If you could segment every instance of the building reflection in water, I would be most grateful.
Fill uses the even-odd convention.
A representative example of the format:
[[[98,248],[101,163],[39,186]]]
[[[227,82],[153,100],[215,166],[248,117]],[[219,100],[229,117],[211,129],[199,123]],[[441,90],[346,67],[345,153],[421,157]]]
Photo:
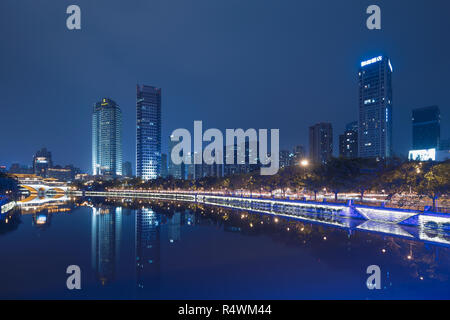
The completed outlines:
[[[92,267],[96,274],[96,276],[103,286],[104,285],[114,280],[118,262],[121,236],[122,214],[122,208],[104,207],[97,208],[92,208],[91,243]]]
[[[168,234],[169,242],[172,243],[180,240],[181,232],[180,233],[181,227],[181,213],[179,212],[175,212],[171,218],[169,219],[168,226]]]
[[[137,298],[158,298],[160,291],[160,273],[161,255],[160,232],[160,215],[156,213],[150,208],[137,209],[135,217],[136,227],[135,243],[136,241],[136,280]]]
[[[33,214],[32,224],[36,227],[41,230],[43,230],[49,227],[50,227],[52,214],[48,212],[41,212]]]

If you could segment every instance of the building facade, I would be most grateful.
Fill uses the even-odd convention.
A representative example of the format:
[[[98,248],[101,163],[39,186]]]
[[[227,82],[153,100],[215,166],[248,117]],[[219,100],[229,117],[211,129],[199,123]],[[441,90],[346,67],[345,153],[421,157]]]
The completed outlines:
[[[231,146],[226,146],[223,151],[224,160],[223,171],[223,176],[229,176],[237,174],[249,173],[260,169],[261,167],[258,154],[259,151],[257,142],[253,141],[251,142],[246,139],[244,143],[240,144],[236,142]],[[245,155],[243,161],[240,162],[238,159],[238,155],[243,153]],[[226,149],[229,148],[233,151],[232,155],[227,154]]]
[[[362,62],[358,73],[359,77],[358,83],[359,87],[359,110],[358,133],[358,156],[364,158],[371,158],[384,159],[392,156],[392,66],[389,58],[385,56],[379,56]]]
[[[438,106],[428,106],[430,107],[419,108],[412,110],[412,126],[413,142],[412,149],[415,150],[439,148],[440,142],[440,111]]]
[[[280,150],[279,153],[279,167],[282,168],[291,166],[293,161],[293,153],[292,153],[287,150]]]
[[[152,86],[142,85],[137,85],[137,97],[136,106],[137,112],[136,135],[136,176],[145,180],[156,179],[161,173],[161,89]]]
[[[314,125],[309,128],[309,156],[311,160],[315,163],[325,163],[332,158],[333,148],[333,136],[332,127],[331,123],[319,123]]]
[[[167,156],[168,170],[168,176],[170,176],[176,179],[185,179],[186,177],[186,166],[184,162],[180,164],[174,164],[172,161],[171,153],[172,155],[172,149],[179,143],[176,141],[172,141],[172,135],[169,139],[169,152]]]
[[[130,161],[124,161],[122,167],[123,172],[123,176],[128,177],[132,177],[133,175],[132,169],[132,165]]]
[[[168,163],[167,154],[163,153],[161,155],[161,165],[160,176],[163,178],[167,178],[168,176]]]
[[[357,122],[352,122],[346,125],[346,129],[343,134],[339,135],[339,156],[346,158],[358,158],[358,126]]]
[[[93,175],[120,176],[122,175],[122,114],[118,105],[112,100],[108,98],[103,98],[102,100],[94,105],[92,117],[92,167]]]
[[[47,177],[48,171],[48,169],[53,167],[52,156],[51,152],[46,149],[47,148],[42,148],[41,150],[37,151],[33,158],[33,171],[35,175],[43,177]]]

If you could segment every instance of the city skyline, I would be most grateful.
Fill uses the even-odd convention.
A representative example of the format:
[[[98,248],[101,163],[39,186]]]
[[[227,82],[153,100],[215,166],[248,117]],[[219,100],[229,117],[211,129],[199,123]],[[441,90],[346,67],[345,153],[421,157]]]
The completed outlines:
[[[448,99],[450,43],[442,36],[450,27],[450,0],[415,1],[249,0],[137,0],[132,2],[121,0],[1,0],[0,5],[0,138],[0,246],[2,283],[0,295],[3,300],[94,301],[140,300],[171,318],[284,317],[290,306],[280,308],[279,302],[288,301],[295,313],[301,301],[409,301],[450,299],[450,104]]]
[[[183,56],[173,50],[173,46],[163,40],[167,33],[153,34],[159,47],[149,53],[153,45],[142,44],[119,59],[118,54],[135,42],[134,30],[152,28],[155,24],[133,18],[150,8],[143,3],[132,9],[129,16],[118,18],[120,3],[111,1],[108,8],[82,3],[83,9],[98,19],[86,19],[84,29],[75,34],[58,29],[59,20],[52,17],[44,22],[42,27],[49,36],[37,43],[34,39],[37,31],[16,23],[13,17],[19,14],[27,18],[34,14],[38,17],[44,14],[43,9],[32,4],[19,11],[13,8],[7,21],[11,21],[11,28],[27,42],[13,42],[12,34],[5,33],[5,44],[11,49],[0,52],[3,74],[1,81],[4,91],[0,98],[3,115],[2,135],[7,136],[0,164],[9,167],[13,163],[29,164],[34,151],[44,146],[52,151],[55,163],[72,163],[87,173],[90,166],[89,126],[89,106],[103,96],[109,96],[121,106],[124,116],[123,161],[131,161],[135,173],[135,97],[133,87],[140,82],[164,88],[164,103],[162,137],[163,152],[167,152],[167,138],[175,128],[190,127],[192,120],[201,119],[209,127],[225,128],[280,127],[280,149],[290,149],[295,145],[308,146],[308,127],[318,122],[332,122],[334,138],[344,131],[345,124],[357,118],[357,72],[361,61],[386,53],[393,60],[394,104],[394,135],[393,148],[396,154],[406,155],[412,144],[410,110],[429,105],[438,105],[441,110],[441,137],[448,140],[450,117],[445,94],[447,69],[446,58],[450,50],[449,45],[443,44],[438,51],[419,51],[414,48],[441,43],[437,32],[448,25],[447,19],[436,19],[420,26],[409,26],[406,34],[403,25],[409,25],[409,20],[427,13],[439,16],[444,10],[431,9],[424,4],[412,4],[407,16],[394,15],[402,6],[382,1],[384,26],[383,30],[375,32],[369,39],[367,31],[361,31],[357,17],[365,10],[363,4],[347,9],[331,3],[330,12],[350,19],[332,30],[311,20],[317,11],[326,16],[315,3],[302,4],[288,3],[282,11],[278,6],[275,27],[265,36],[256,27],[259,21],[273,12],[272,4],[260,4],[261,16],[254,18],[246,11],[252,4],[242,4],[242,14],[232,13],[232,5],[219,8],[212,3],[207,15],[202,3],[183,20],[188,36],[172,30],[171,39],[176,47],[192,39],[192,44]],[[103,37],[101,12],[110,19],[121,21],[111,32],[116,38]],[[162,3],[157,23],[168,28],[180,15],[165,21],[169,8]],[[27,93],[33,104],[23,104],[16,89],[24,87],[33,88]],[[338,54],[330,54],[328,39],[344,41]],[[231,26],[219,17],[221,10],[236,18],[236,26]],[[233,39],[222,32],[222,27],[243,28],[244,34],[233,32]],[[58,49],[68,51],[67,56],[54,55],[52,41],[58,42]],[[198,29],[200,25],[194,22],[196,18],[213,26],[210,30]],[[108,47],[106,51],[89,37],[101,37]],[[267,47],[267,38],[274,39],[283,50]],[[27,46],[44,48],[40,55],[33,50],[18,50]],[[21,125],[28,129],[13,135],[7,134]],[[416,73],[429,80],[425,83],[413,80]],[[91,82],[94,74],[103,74],[102,81]],[[333,154],[338,155],[338,139],[334,139]],[[29,65],[25,79],[21,61]],[[291,9],[301,17],[294,19],[288,13]],[[304,40],[312,44],[304,51]],[[88,46],[93,48],[87,54],[82,49]],[[199,31],[196,38],[189,34],[195,30]],[[307,32],[306,24],[311,25],[313,32]],[[282,24],[285,17],[292,25]],[[323,35],[323,41],[318,41],[317,35]],[[44,90],[54,84],[55,90]],[[247,42],[249,35],[256,40]],[[209,49],[214,54],[205,56]],[[72,148],[66,148],[69,140]]]

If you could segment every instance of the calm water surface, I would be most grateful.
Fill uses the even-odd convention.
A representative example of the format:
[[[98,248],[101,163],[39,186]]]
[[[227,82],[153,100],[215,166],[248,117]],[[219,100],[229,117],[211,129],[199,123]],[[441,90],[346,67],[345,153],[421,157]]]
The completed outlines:
[[[281,218],[238,210],[188,204],[155,202],[100,200],[87,201],[83,200],[59,205],[51,204],[19,210],[0,221],[0,298],[57,299],[307,299],[450,299],[450,235],[427,234],[430,239],[436,237],[440,241],[432,242],[410,239],[403,230],[391,229],[391,235],[366,230],[387,230],[382,226],[366,224],[359,228],[363,222],[324,217],[318,222]],[[80,265],[82,275],[81,290],[67,290],[66,285],[66,268],[70,265]],[[376,264],[381,268],[382,290],[368,290],[365,283],[367,278],[366,267]]]

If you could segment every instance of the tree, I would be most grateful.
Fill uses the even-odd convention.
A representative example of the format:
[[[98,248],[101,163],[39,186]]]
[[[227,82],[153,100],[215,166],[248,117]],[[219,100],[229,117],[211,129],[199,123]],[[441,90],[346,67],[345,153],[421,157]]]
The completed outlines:
[[[409,162],[399,163],[397,162],[386,168],[379,176],[377,180],[377,183],[380,188],[384,190],[388,193],[387,200],[389,200],[394,196],[399,193],[404,192],[416,187],[418,182],[417,175],[418,164],[415,162]]]
[[[311,170],[307,175],[306,173],[305,182],[306,188],[314,192],[314,200],[317,201],[317,193],[322,189],[325,184],[324,175],[323,177],[322,167],[318,167]]]
[[[359,171],[353,160],[342,158],[332,158],[327,164],[323,166],[322,171],[322,175],[324,176],[325,182],[326,187],[330,189],[334,193],[336,202],[338,199],[338,193],[351,189],[352,185],[352,181]]]
[[[358,172],[352,180],[354,187],[360,194],[360,200],[363,201],[366,191],[371,190],[377,183],[377,176],[380,169],[370,160],[359,160]]]
[[[417,187],[418,193],[425,195],[432,199],[433,203],[433,210],[437,209],[436,208],[436,201],[440,196],[449,192],[450,186],[450,160],[445,161],[447,162],[436,164],[431,166],[427,169],[421,169],[424,170],[428,170],[424,174]]]

